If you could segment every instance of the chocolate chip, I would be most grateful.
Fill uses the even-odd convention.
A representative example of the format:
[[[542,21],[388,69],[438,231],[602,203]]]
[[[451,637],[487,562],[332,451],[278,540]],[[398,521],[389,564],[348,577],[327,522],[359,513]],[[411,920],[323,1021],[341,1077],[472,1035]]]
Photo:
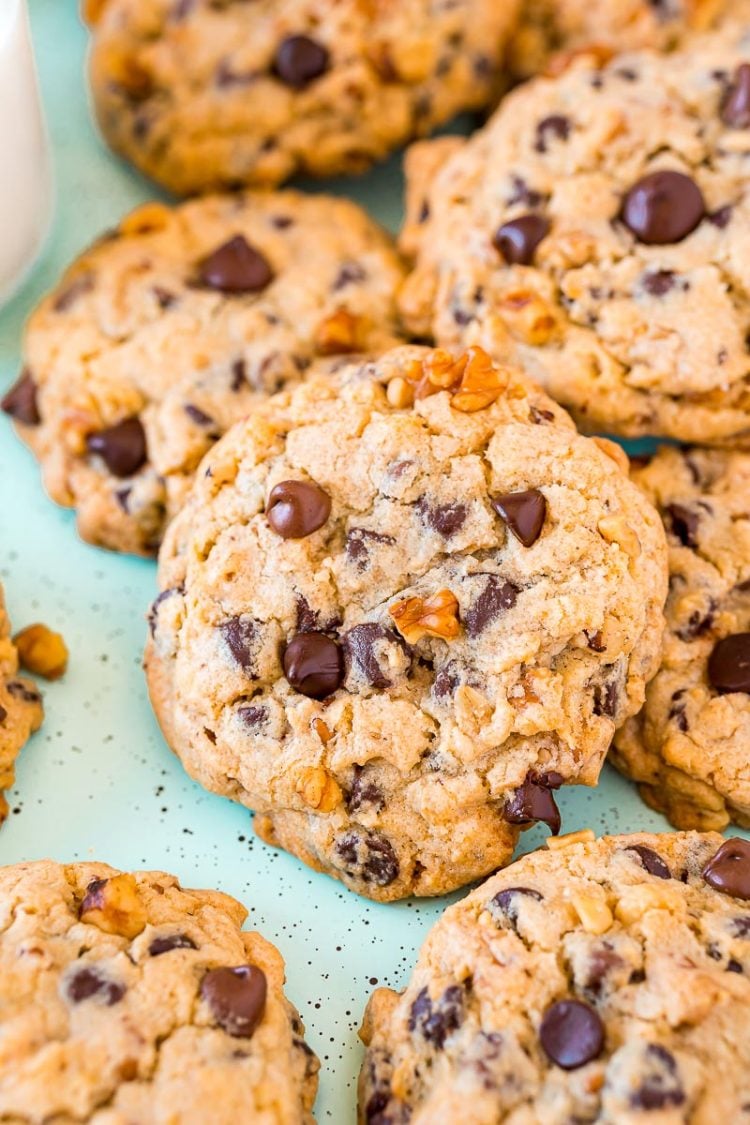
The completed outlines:
[[[624,961],[614,950],[610,943],[605,942],[591,950],[586,972],[584,988],[587,993],[598,998],[602,993],[605,982],[614,969],[621,969],[624,965]]]
[[[669,879],[673,877],[668,866],[658,853],[645,845],[635,844],[623,849],[629,852],[633,852],[637,854],[644,869],[650,874],[662,879]]]
[[[593,651],[599,653],[605,652],[607,647],[603,640],[603,636],[600,629],[590,633],[584,629],[584,631],[587,641],[587,646]]]
[[[464,618],[468,635],[474,637],[478,635],[502,613],[515,605],[520,590],[512,583],[493,576],[489,576],[482,592],[469,608]]]
[[[161,936],[153,939],[149,946],[148,952],[153,958],[177,949],[190,949],[194,950],[198,948],[195,942],[187,935],[183,933],[173,933],[175,934]]]
[[[37,387],[28,369],[23,370],[18,380],[3,397],[0,401],[0,409],[21,424],[32,426],[40,425],[41,419],[38,408]]]
[[[710,223],[720,229],[726,229],[732,218],[734,208],[730,205],[725,205],[707,216]]]
[[[732,129],[746,129],[750,127],[750,64],[744,63],[738,66],[733,77],[731,84],[727,90],[721,105],[721,120]]]
[[[731,925],[734,936],[741,939],[745,939],[750,938],[750,916],[739,916],[731,920]]]
[[[665,295],[675,286],[676,278],[674,271],[665,269],[662,269],[644,274],[642,280],[643,289],[650,295],[660,297]]]
[[[402,644],[401,640],[393,630],[387,629],[374,622],[366,622],[352,628],[343,636],[342,641],[346,666],[355,675],[378,690],[383,690],[391,686],[391,682],[381,666],[376,651],[376,644],[383,648],[387,644]]]
[[[8,713],[6,709],[0,704],[0,724],[4,723],[7,717]]]
[[[36,703],[41,702],[41,695],[37,691],[27,688],[24,684],[19,681],[11,681],[6,684],[7,691],[10,695],[27,703]]]
[[[151,637],[155,634],[158,618],[159,609],[163,602],[175,595],[184,593],[184,588],[181,584],[180,586],[168,588],[159,593],[152,603],[148,613],[148,624]]]
[[[153,286],[152,290],[153,294],[156,299],[159,306],[163,311],[171,307],[177,302],[177,298],[174,294],[160,286]]]
[[[502,256],[506,263],[528,265],[532,263],[536,249],[549,232],[551,224],[542,216],[530,213],[507,223],[500,227],[494,236],[493,243]]]
[[[201,998],[205,1001],[218,1025],[232,1037],[241,1038],[251,1038],[263,1016],[266,1004],[267,986],[265,974],[256,965],[245,965],[233,968],[224,967],[208,971],[203,978],[200,989]]]
[[[234,294],[258,292],[264,289],[273,279],[274,275],[270,265],[261,252],[249,244],[242,235],[236,235],[203,259],[199,267],[199,277],[203,285],[225,293]]]
[[[326,47],[305,35],[294,35],[286,38],[281,42],[277,50],[274,62],[274,71],[282,82],[295,89],[303,89],[329,69],[330,56]]]
[[[418,994],[411,1007],[408,1023],[408,1028],[410,1032],[419,1034],[436,1049],[441,1050],[450,1034],[462,1025],[464,1017],[464,989],[458,985],[449,986],[436,1002],[431,1001],[427,988],[423,988]]]
[[[270,527],[283,539],[298,539],[306,537],[324,525],[330,516],[331,508],[331,500],[328,494],[312,482],[291,480],[277,483],[270,493],[266,507],[266,514]]]
[[[528,548],[536,542],[541,533],[547,513],[547,502],[545,497],[537,488],[523,491],[490,496],[490,501],[493,507],[522,545]]]
[[[539,1034],[541,1045],[551,1061],[566,1070],[576,1069],[597,1058],[604,1047],[604,1029],[600,1018],[594,1009],[582,1001],[573,1000],[555,1002],[547,1009],[541,1022]]]
[[[238,708],[237,714],[242,723],[249,729],[253,730],[264,726],[267,720],[268,716],[266,708],[262,706],[243,706]]]
[[[697,533],[700,522],[700,517],[698,512],[678,503],[666,505],[665,512],[668,517],[670,529],[685,547],[696,548],[698,544]]]
[[[553,114],[540,121],[537,127],[536,134],[535,150],[540,153],[546,153],[548,140],[554,139],[564,141],[570,137],[571,123],[568,117],[558,114]]]
[[[460,681],[460,679],[453,664],[449,664],[438,671],[433,682],[432,693],[436,698],[441,700],[453,695],[454,692]]]
[[[215,420],[209,415],[193,404],[188,403],[184,407],[185,412],[194,423],[202,427],[209,427],[215,425]]]
[[[537,890],[521,886],[517,886],[504,889],[494,896],[487,905],[488,911],[494,919],[499,921],[498,915],[509,922],[515,930],[518,917],[519,897],[524,896],[537,901],[543,901],[543,895]]]
[[[512,190],[506,200],[507,206],[513,206],[519,204],[523,204],[531,208],[539,207],[549,198],[537,190],[532,188],[523,178],[517,175],[510,175]]]
[[[353,527],[347,533],[345,547],[346,555],[349,560],[357,565],[357,569],[361,571],[369,565],[370,557],[369,544],[381,544],[392,545],[396,540],[391,536],[378,533],[365,528]]]
[[[94,282],[94,275],[89,272],[80,275],[69,283],[65,288],[59,291],[53,304],[54,311],[60,313],[68,311],[77,301],[83,295],[92,290]]]
[[[456,502],[440,505],[430,506],[426,499],[422,498],[416,505],[421,516],[427,524],[444,537],[448,538],[460,530],[465,522],[467,515],[466,505]]]
[[[254,656],[257,645],[258,623],[252,618],[245,615],[228,619],[218,626],[218,631],[232,658],[249,677],[255,674]]]
[[[642,1068],[645,1072],[639,1084],[630,1097],[630,1103],[633,1108],[649,1110],[658,1110],[681,1105],[685,1102],[686,1096],[679,1077],[675,1058],[667,1049],[658,1044],[649,1044],[646,1048]]]
[[[349,813],[355,813],[365,806],[371,806],[378,812],[385,806],[385,796],[377,784],[371,780],[372,770],[368,776],[367,768],[356,764],[353,767],[353,779],[346,800],[346,808]]]
[[[750,693],[750,633],[737,633],[719,640],[714,647],[708,661],[708,678],[712,687],[721,694],[734,693]]]
[[[342,264],[333,283],[332,288],[334,293],[351,284],[359,283],[365,280],[367,276],[367,272],[361,264],[355,261],[347,261]]]
[[[734,959],[730,959],[727,964],[726,969],[727,972],[740,973],[740,974],[744,972],[743,966],[739,962]]]
[[[616,714],[619,695],[618,687],[616,682],[612,681],[599,685],[595,685],[593,693],[593,714],[599,717],[604,716],[614,718]]]
[[[529,411],[530,419],[534,424],[543,424],[549,421],[554,421],[555,417],[554,412],[544,409],[540,409],[532,404]]]
[[[86,966],[77,969],[68,977],[65,983],[65,990],[67,998],[73,1003],[77,1004],[95,997],[101,1000],[108,1006],[112,1006],[121,1000],[126,991],[125,986],[106,977],[96,968],[92,966]]]
[[[335,849],[342,862],[343,870],[365,882],[372,883],[382,887],[387,886],[394,882],[399,875],[400,867],[395,851],[387,838],[378,833],[350,831],[337,839]]]
[[[699,188],[691,178],[680,172],[664,170],[649,174],[636,183],[625,196],[621,214],[622,220],[639,241],[648,244],[668,244],[680,242],[696,228],[706,215],[705,201]]]
[[[335,641],[322,633],[314,632],[304,632],[296,635],[289,643],[283,655],[284,674],[291,687],[305,696],[320,700],[334,693],[342,683],[344,676],[344,667],[341,648]]]
[[[736,898],[745,900],[750,899],[750,841],[739,838],[731,838],[723,843],[711,860],[703,867],[702,876],[705,882],[716,890]]]
[[[121,478],[131,476],[139,470],[147,459],[147,448],[145,431],[139,417],[131,417],[105,429],[89,434],[86,440],[87,450],[101,457],[109,471],[115,476]]]
[[[530,772],[520,787],[516,789],[506,803],[503,812],[504,819],[511,824],[524,825],[540,821],[546,824],[553,835],[558,835],[561,825],[561,817],[550,789],[558,789],[563,779],[557,774],[536,775]]]

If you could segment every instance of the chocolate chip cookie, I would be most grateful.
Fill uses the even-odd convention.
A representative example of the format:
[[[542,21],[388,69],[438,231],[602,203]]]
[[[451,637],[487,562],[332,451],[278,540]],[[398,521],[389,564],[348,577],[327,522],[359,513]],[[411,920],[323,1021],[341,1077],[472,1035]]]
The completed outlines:
[[[714,20],[731,8],[732,0],[527,0],[522,6],[520,23],[510,42],[510,68],[515,75],[525,77],[539,73],[546,67],[559,65],[558,61],[549,57],[555,53],[577,51],[593,44],[619,51],[650,47],[666,50],[674,47],[691,30],[706,28]]]
[[[409,984],[402,994],[379,988],[371,998],[361,1034],[368,1047],[360,1082],[361,1124],[492,1125],[503,1122],[533,1125],[568,1125],[571,1121],[637,1125],[650,1121],[697,1124],[715,1119],[738,1124],[748,1116],[750,1085],[750,841],[697,833],[603,837],[581,832],[554,850],[528,854],[449,909],[429,934]]]
[[[171,526],[162,549],[147,666],[152,701],[168,742],[193,778],[255,810],[259,834],[365,895],[382,900],[445,893],[508,862],[522,826],[540,820],[560,829],[554,790],[564,783],[595,784],[614,729],[639,708],[658,657],[666,583],[666,548],[658,514],[623,472],[621,448],[579,437],[568,416],[517,370],[496,365],[477,347],[463,354],[407,346],[333,376],[312,377],[230,431],[206,459],[188,502]]]
[[[283,994],[284,966],[278,951],[257,933],[240,931],[247,912],[238,901],[216,891],[184,890],[173,876],[160,872],[121,873],[102,863],[60,864],[46,860],[0,868],[0,1026],[4,1048],[0,1071],[0,1116],[10,1122],[88,1122],[111,1125],[140,1122],[152,1125],[233,1125],[240,1121],[285,1125],[312,1125],[319,1062],[305,1042],[299,1015]]]
[[[183,194],[248,185],[273,187],[299,171],[320,176],[361,171],[415,135],[423,135],[461,110],[484,107],[496,94],[507,37],[515,23],[520,0],[378,0],[377,4],[358,0],[256,0],[252,3],[230,3],[213,0],[106,0],[92,5],[91,85],[99,123],[112,147],[170,190]]]
[[[154,554],[166,523],[181,502],[201,457],[222,432],[271,392],[300,379],[314,358],[380,350],[392,344],[396,330],[395,292],[403,277],[402,267],[388,236],[353,203],[328,197],[286,192],[215,196],[172,209],[157,203],[138,209],[76,261],[31,318],[25,337],[23,375],[1,402],[42,463],[46,487],[56,502],[77,508],[79,533],[88,541],[118,550]]]
[[[441,346],[480,344],[501,361],[519,359],[585,430],[605,430],[627,436],[654,434],[714,445],[750,445],[750,354],[748,350],[750,255],[744,250],[750,223],[747,170],[750,153],[750,34],[746,20],[688,40],[683,50],[664,56],[646,50],[603,61],[596,53],[576,58],[560,76],[534,80],[507,98],[487,126],[451,155],[428,187],[412,185],[407,248],[418,245],[417,264],[404,290],[402,304],[409,326],[419,333],[432,332]],[[424,156],[411,166],[417,175],[430,164]]]
[[[750,454],[663,447],[649,464],[634,471],[634,479],[658,507],[667,529],[670,553],[670,581],[661,669],[648,687],[644,709],[619,732],[612,762],[637,782],[647,803],[665,813],[678,828],[724,828],[730,820],[750,828]]]
[[[41,695],[32,682],[18,675],[19,667],[18,651],[12,639],[10,622],[6,610],[2,585],[0,583],[0,824],[6,817],[9,810],[4,794],[14,783],[16,759],[32,733],[40,727],[43,716]]]

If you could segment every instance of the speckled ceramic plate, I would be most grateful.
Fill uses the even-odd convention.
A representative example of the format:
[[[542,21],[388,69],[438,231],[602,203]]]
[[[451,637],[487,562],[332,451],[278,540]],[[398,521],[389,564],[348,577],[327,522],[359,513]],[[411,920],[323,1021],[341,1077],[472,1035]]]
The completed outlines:
[[[446,899],[385,906],[365,902],[285,854],[272,851],[254,838],[246,810],[206,793],[188,779],[162,739],[149,707],[141,667],[145,611],[155,591],[155,564],[111,555],[82,544],[76,536],[72,514],[56,508],[44,497],[35,461],[0,421],[0,570],[13,620],[18,626],[40,619],[63,632],[72,654],[65,681],[45,687],[47,722],[21,756],[9,823],[0,832],[1,863],[51,856],[61,860],[96,858],[125,868],[160,867],[176,873],[187,886],[217,886],[241,899],[250,909],[250,923],[280,947],[288,967],[288,991],[304,1017],[310,1042],[323,1061],[317,1120],[344,1123],[354,1119],[356,1080],[361,1054],[356,1031],[367,996],[375,983],[403,986],[426,931],[446,905]],[[20,332],[24,318],[70,258],[125,211],[155,194],[154,189],[113,158],[98,140],[91,122],[83,79],[85,34],[77,18],[77,0],[31,0],[32,21],[44,98],[52,135],[57,183],[57,218],[45,253],[15,301],[0,313],[0,388],[8,385],[17,373]],[[598,790],[562,790],[560,797],[566,831],[591,826],[596,832],[663,829],[667,824],[640,802],[632,787],[608,769]],[[396,229],[402,188],[398,159],[362,179],[325,186],[354,197],[385,225]],[[537,829],[523,837],[524,851],[539,844],[545,833]]]

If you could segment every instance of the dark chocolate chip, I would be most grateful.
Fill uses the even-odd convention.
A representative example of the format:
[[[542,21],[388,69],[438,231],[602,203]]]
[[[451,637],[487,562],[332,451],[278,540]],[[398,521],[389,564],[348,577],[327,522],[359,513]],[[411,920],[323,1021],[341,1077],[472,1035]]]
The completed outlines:
[[[708,660],[708,678],[712,687],[721,694],[734,693],[750,693],[750,633],[737,633],[721,639],[715,645]]]
[[[262,1019],[266,1005],[267,985],[265,974],[256,965],[244,965],[233,968],[224,967],[208,971],[203,978],[200,989],[201,998],[205,1001],[218,1025],[232,1037],[250,1039]]]
[[[4,723],[7,717],[8,713],[6,709],[0,704],[0,724]]]
[[[750,916],[739,916],[731,920],[731,927],[734,936],[741,939],[745,939],[750,938]]]
[[[202,427],[209,427],[215,425],[215,420],[209,415],[193,404],[187,403],[184,408],[185,412],[194,423]]]
[[[549,232],[550,225],[547,219],[540,215],[529,213],[502,225],[495,234],[493,241],[495,247],[502,256],[506,263],[529,265],[533,262],[536,249]]]
[[[613,949],[610,943],[604,942],[600,946],[592,948],[588,961],[584,987],[586,992],[595,997],[599,997],[611,972],[616,969],[621,969],[624,965],[622,958]]]
[[[543,901],[543,895],[537,890],[521,886],[517,886],[504,889],[494,896],[487,905],[488,912],[497,920],[498,913],[511,924],[515,930],[518,918],[519,897],[527,897],[537,901]]]
[[[423,988],[418,994],[411,1007],[408,1023],[409,1032],[418,1033],[437,1050],[442,1050],[450,1034],[461,1026],[464,1018],[464,990],[459,984],[448,987],[438,1000],[432,1003],[427,988]]]
[[[443,537],[448,538],[460,530],[465,522],[467,515],[466,505],[456,502],[440,505],[430,506],[426,499],[422,498],[416,505],[423,520]]]
[[[493,507],[522,545],[528,548],[536,542],[541,533],[547,513],[547,502],[545,497],[537,488],[523,491],[490,496],[490,500]]]
[[[723,843],[711,860],[703,867],[702,876],[705,882],[716,890],[736,898],[746,900],[750,899],[750,841],[739,838],[731,838]]]
[[[529,412],[531,421],[535,424],[543,424],[549,421],[554,421],[555,417],[554,412],[544,409],[538,408],[532,404]]]
[[[540,121],[537,127],[536,134],[535,150],[540,153],[546,153],[549,140],[553,139],[565,141],[570,137],[571,123],[569,118],[560,114],[553,114]]]
[[[4,396],[0,402],[0,409],[21,424],[31,426],[40,425],[41,419],[38,408],[37,387],[28,369],[24,369],[18,380]]]
[[[342,868],[348,873],[368,883],[374,883],[379,886],[388,886],[398,878],[400,867],[396,854],[390,841],[380,834],[363,830],[357,832],[352,830],[339,837],[335,846],[336,852],[342,862]]]
[[[344,667],[342,651],[337,642],[322,633],[314,632],[304,632],[296,635],[289,643],[283,655],[284,674],[291,687],[305,696],[320,700],[334,693],[342,683],[344,676]]]
[[[513,607],[520,592],[519,588],[512,583],[494,576],[489,576],[482,592],[469,608],[464,617],[468,635],[474,637],[478,635],[499,616],[505,611]]]
[[[370,557],[369,544],[381,544],[390,545],[396,542],[392,536],[378,533],[365,528],[353,527],[347,532],[345,548],[347,558],[356,565],[359,570],[364,570],[369,565]]]
[[[621,214],[622,220],[639,241],[648,244],[670,244],[680,242],[696,228],[706,215],[705,201],[699,188],[691,178],[680,172],[664,170],[649,174],[636,183],[625,196]]]
[[[366,622],[352,628],[343,636],[342,641],[346,666],[356,676],[360,677],[377,690],[383,690],[391,686],[391,681],[383,670],[374,647],[382,642],[400,644],[400,638],[393,630],[387,629],[375,622]]]
[[[449,664],[439,670],[434,679],[432,690],[433,695],[440,700],[452,696],[460,681],[460,679],[453,664]]]
[[[643,1068],[644,1074],[639,1084],[630,1097],[630,1103],[633,1108],[649,1110],[659,1110],[681,1105],[685,1102],[686,1096],[680,1080],[675,1058],[667,1049],[658,1044],[649,1044],[646,1048]]]
[[[739,962],[734,959],[730,959],[727,964],[726,969],[727,972],[737,973],[742,974],[744,971],[743,966]]]
[[[266,507],[266,514],[270,527],[283,539],[297,539],[306,537],[324,525],[330,516],[331,502],[329,495],[313,482],[289,480],[276,484],[270,493]]]
[[[347,261],[342,264],[333,283],[332,290],[336,292],[351,284],[359,283],[365,280],[367,276],[367,272],[363,266],[358,262],[354,261]]]
[[[294,35],[286,38],[279,44],[274,61],[274,71],[283,83],[295,89],[302,89],[327,71],[330,63],[329,53],[326,47],[305,35]]]
[[[595,685],[593,693],[593,712],[597,717],[605,716],[609,718],[614,718],[616,714],[619,695],[618,685],[615,681],[611,681],[600,685]]]
[[[506,803],[503,813],[505,820],[510,824],[524,825],[540,821],[546,824],[553,835],[558,835],[561,825],[561,818],[551,790],[559,787],[562,781],[558,774],[537,775],[529,773],[521,786],[516,789]]]
[[[148,620],[149,630],[152,636],[154,636],[157,624],[159,609],[163,602],[175,595],[184,593],[184,588],[181,584],[180,586],[168,588],[159,593],[152,603],[148,613]]]
[[[745,129],[750,128],[750,64],[744,63],[738,66],[734,74],[731,84],[727,90],[721,105],[721,120],[732,129]]]
[[[121,1000],[126,991],[125,986],[106,977],[95,966],[82,966],[74,971],[66,980],[65,987],[66,996],[73,1003],[77,1004],[95,997],[101,1000],[108,1006],[112,1006]]]
[[[697,511],[678,503],[666,505],[665,512],[668,517],[670,529],[685,547],[696,548],[698,544],[697,533],[700,522],[700,516]]]
[[[512,190],[506,201],[508,206],[513,206],[519,204],[523,204],[531,208],[535,208],[541,206],[547,198],[544,194],[533,188],[521,177],[517,175],[511,175],[511,180]]]
[[[346,808],[349,813],[355,813],[364,807],[369,806],[379,811],[385,806],[385,796],[377,784],[371,780],[366,768],[356,764],[353,767],[353,778],[346,800]]]
[[[189,949],[194,950],[198,948],[195,942],[187,935],[183,933],[176,933],[154,938],[150,943],[148,951],[153,958],[177,949]]]
[[[268,716],[266,708],[262,706],[243,706],[238,708],[237,714],[242,723],[249,729],[253,730],[264,726]]]
[[[134,416],[124,420],[110,427],[89,434],[86,440],[87,449],[102,458],[108,470],[116,477],[123,478],[133,475],[140,469],[147,459],[147,448],[145,430],[139,418]]]
[[[254,675],[254,655],[257,644],[257,621],[247,616],[241,616],[228,619],[218,626],[219,633],[234,661],[250,676]]]
[[[644,869],[650,874],[662,879],[668,879],[672,878],[671,872],[668,866],[659,854],[652,849],[644,845],[636,844],[626,847],[625,851],[636,853],[638,856]]]
[[[602,1022],[596,1011],[584,1002],[576,1000],[566,1000],[554,1003],[546,1011],[542,1020],[539,1033],[541,1045],[551,1061],[566,1070],[576,1069],[597,1058],[604,1047],[604,1030]]]
[[[726,229],[732,219],[733,213],[733,207],[730,205],[725,205],[707,216],[710,223],[719,229]]]
[[[262,290],[272,281],[274,276],[271,266],[261,252],[249,244],[242,235],[236,235],[203,259],[199,267],[199,277],[203,285],[225,293],[234,294],[258,292]]]
[[[10,695],[27,703],[37,703],[41,701],[41,695],[36,691],[27,687],[21,681],[9,681],[6,686],[7,690]]]
[[[660,297],[665,295],[674,288],[676,279],[674,271],[665,269],[661,269],[644,274],[642,280],[643,289],[650,295]]]

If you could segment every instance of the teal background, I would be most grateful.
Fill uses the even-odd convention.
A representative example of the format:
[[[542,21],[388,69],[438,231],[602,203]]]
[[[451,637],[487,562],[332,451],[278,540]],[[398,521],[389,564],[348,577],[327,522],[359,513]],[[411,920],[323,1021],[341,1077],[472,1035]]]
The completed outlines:
[[[250,912],[249,923],[278,945],[287,962],[289,994],[301,1011],[311,1044],[322,1060],[318,1121],[352,1122],[361,1052],[356,1032],[367,996],[376,982],[400,988],[405,982],[424,934],[446,905],[446,899],[384,906],[361,900],[325,876],[313,874],[289,855],[271,850],[254,838],[248,812],[205,792],[188,779],[162,739],[148,704],[141,667],[146,609],[155,592],[155,564],[108,554],[79,542],[71,513],[53,506],[44,495],[36,464],[3,417],[0,421],[0,573],[15,627],[40,620],[62,631],[72,654],[66,679],[44,687],[47,721],[19,759],[17,786],[10,797],[13,812],[0,833],[1,863],[48,856],[61,860],[97,858],[124,868],[165,868],[190,886],[217,886],[244,901]],[[92,125],[83,76],[86,35],[78,20],[76,0],[30,0],[32,23],[43,95],[52,139],[56,184],[56,216],[45,251],[17,296],[0,313],[0,389],[12,383],[19,368],[19,345],[24,319],[70,258],[129,209],[159,192],[106,151]],[[560,797],[565,832],[585,827],[611,832],[665,828],[666,823],[642,804],[630,785],[607,769],[598,790],[563,790]],[[326,189],[353,195],[391,230],[399,224],[401,189],[400,159],[396,158],[363,179],[325,184]],[[537,828],[523,837],[524,851],[540,844],[546,832]]]

